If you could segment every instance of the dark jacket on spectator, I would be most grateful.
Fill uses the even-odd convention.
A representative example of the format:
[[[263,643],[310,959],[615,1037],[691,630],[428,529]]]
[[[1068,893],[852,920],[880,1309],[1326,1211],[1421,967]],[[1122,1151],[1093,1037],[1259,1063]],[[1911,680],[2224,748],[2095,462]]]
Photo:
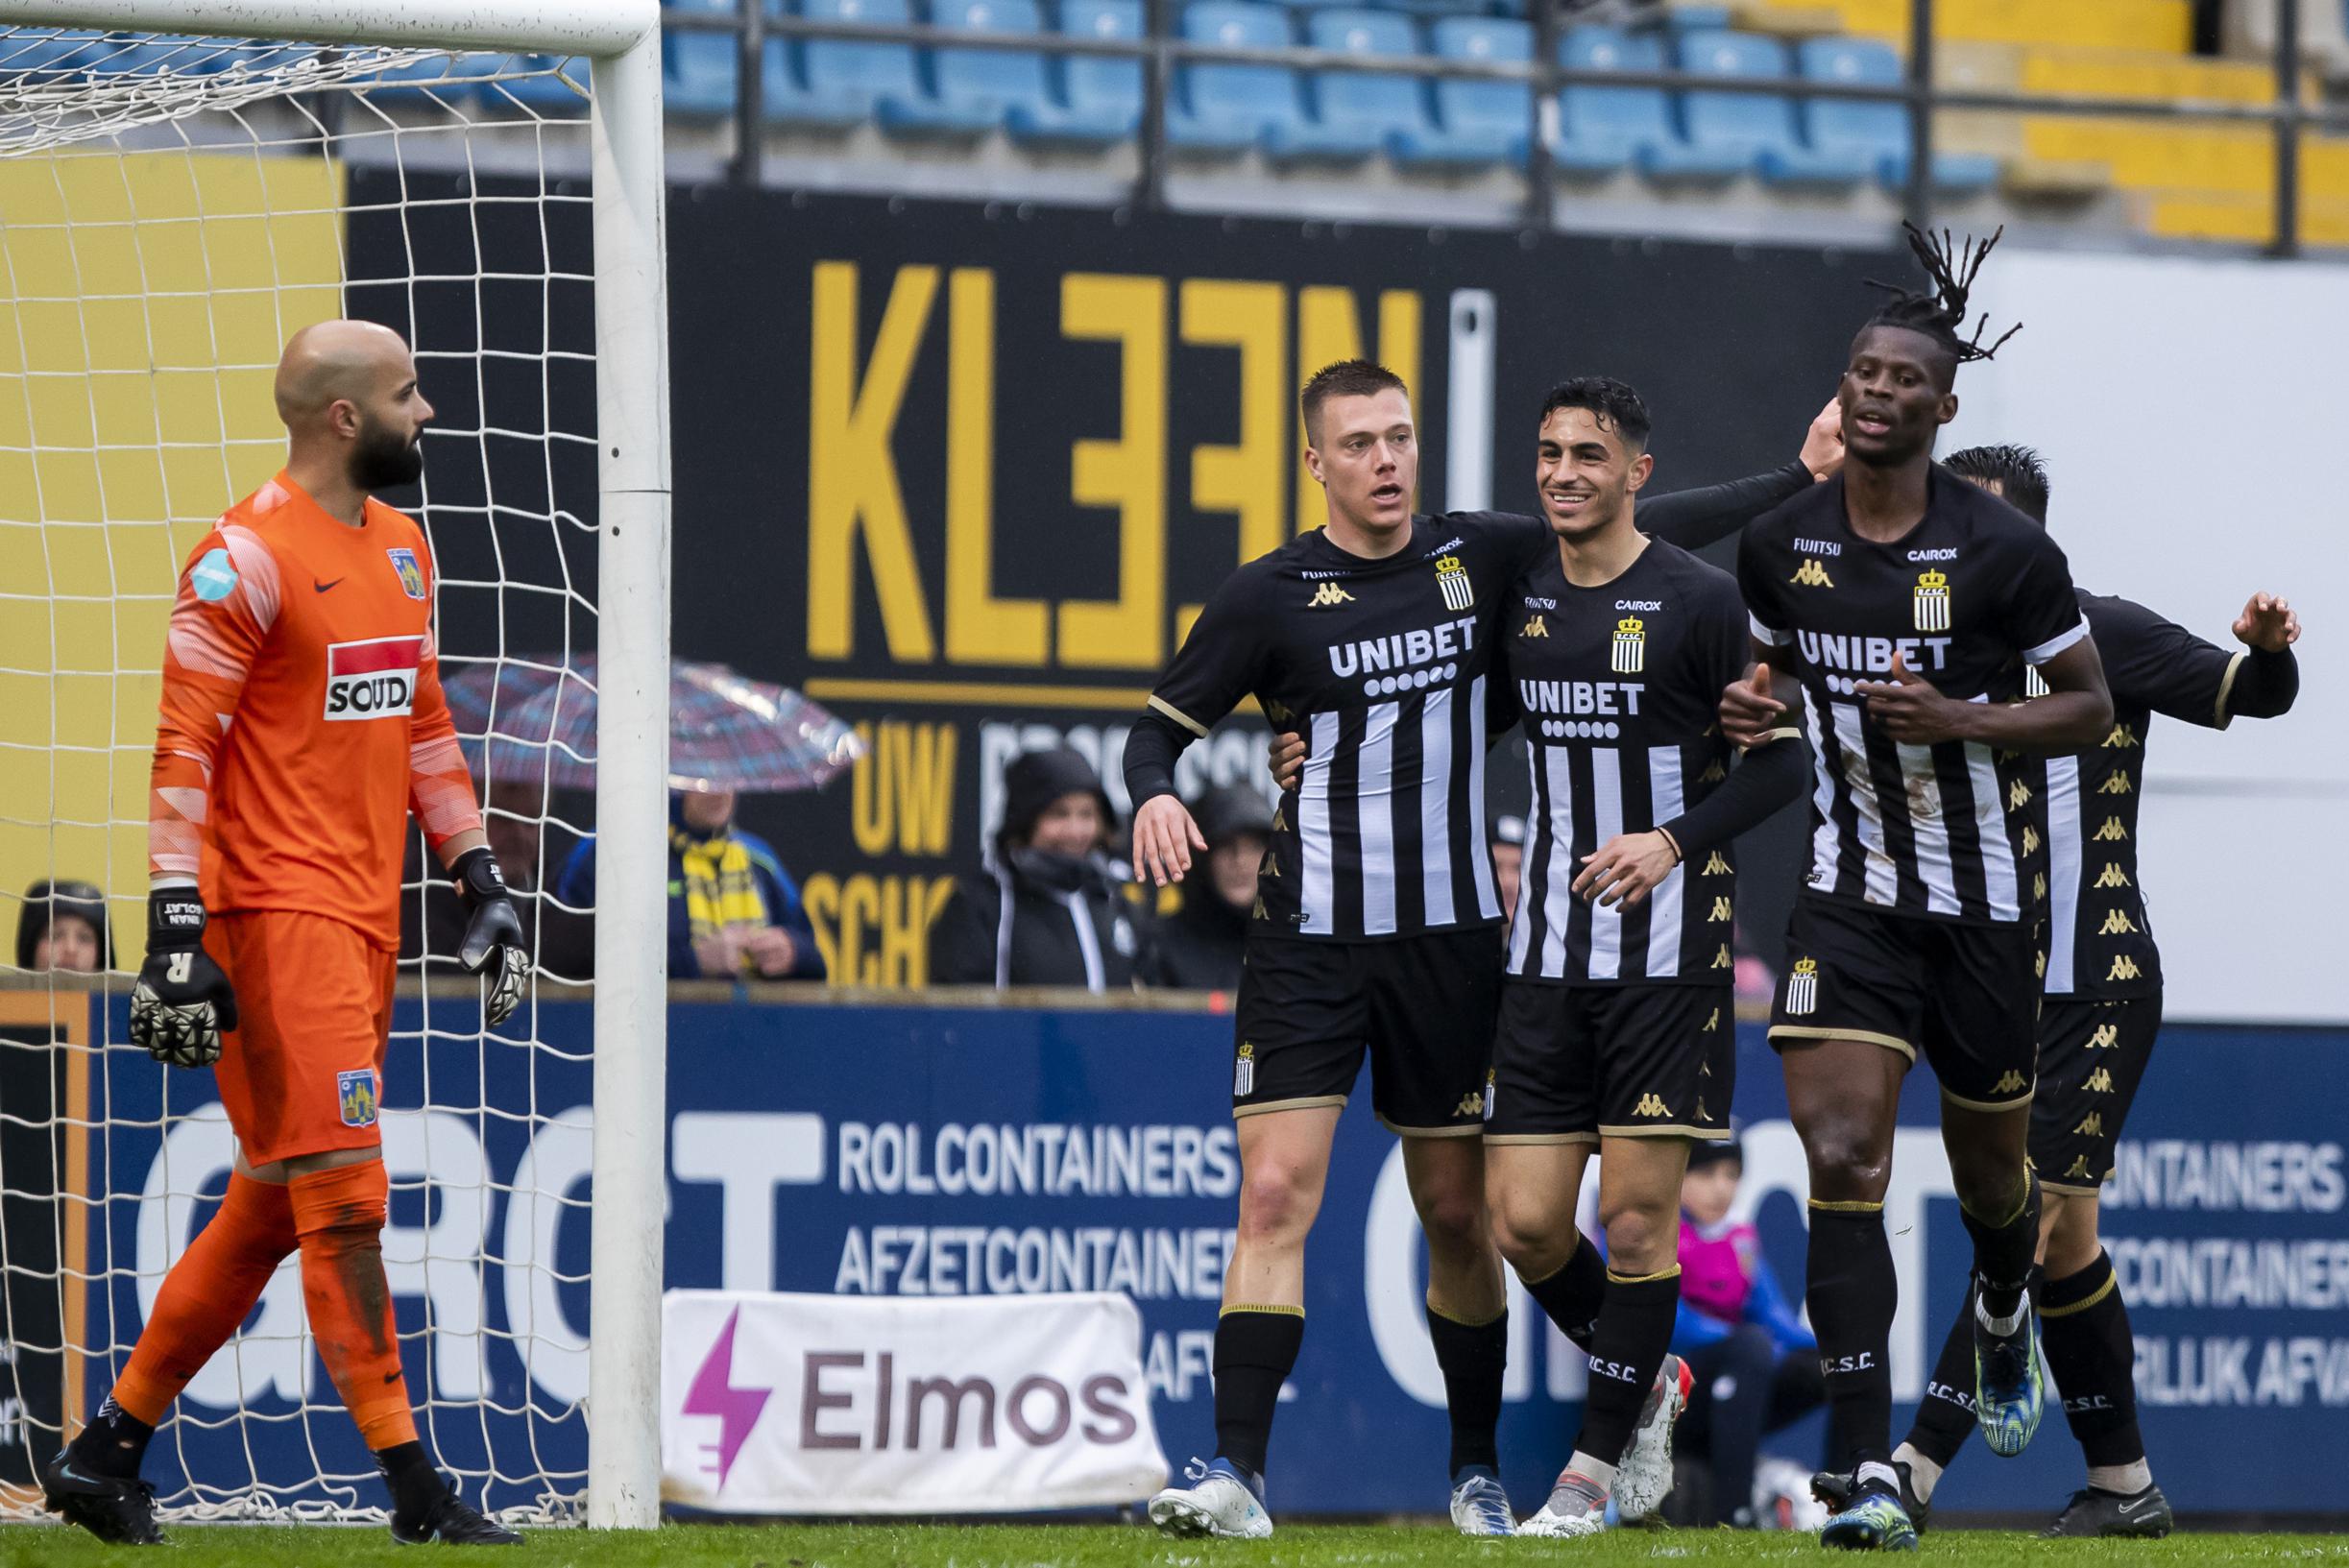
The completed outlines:
[[[930,978],[936,983],[1078,986],[1098,993],[1155,982],[1157,968],[1148,915],[1125,897],[1115,865],[1099,854],[1078,858],[1028,847],[1003,851],[992,876],[961,880],[932,930]]]
[[[1240,982],[1246,933],[1250,921],[1249,911],[1227,904],[1200,870],[1185,880],[1182,905],[1174,915],[1157,924],[1160,983],[1176,988],[1236,992]]]
[[[694,947],[683,859],[683,848],[731,838],[746,852],[752,880],[768,923],[787,931],[793,944],[793,963],[788,973],[776,978],[821,980],[826,977],[826,964],[803,905],[799,889],[767,841],[730,823],[714,833],[694,832],[686,826],[680,802],[671,798],[666,921],[668,975],[672,978],[740,978],[732,975],[704,976]],[[570,854],[556,883],[557,898],[568,906],[593,908],[595,899],[595,839],[590,835]]]

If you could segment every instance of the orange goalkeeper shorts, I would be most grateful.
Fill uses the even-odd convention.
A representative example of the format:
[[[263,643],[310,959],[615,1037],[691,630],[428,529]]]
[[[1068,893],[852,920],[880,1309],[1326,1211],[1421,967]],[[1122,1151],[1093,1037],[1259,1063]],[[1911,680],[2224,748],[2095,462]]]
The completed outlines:
[[[398,953],[378,948],[357,929],[332,918],[304,912],[264,910],[215,915],[206,934],[206,949],[229,976],[236,997],[240,1027],[226,1034],[215,1072],[225,1108],[250,1165],[258,1167],[285,1158],[379,1145],[378,1110]]]

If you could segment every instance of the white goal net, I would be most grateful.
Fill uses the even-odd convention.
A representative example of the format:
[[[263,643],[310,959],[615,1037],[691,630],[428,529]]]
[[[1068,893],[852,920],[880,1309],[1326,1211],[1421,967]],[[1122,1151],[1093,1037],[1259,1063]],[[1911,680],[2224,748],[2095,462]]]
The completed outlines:
[[[233,1148],[210,1073],[169,1073],[126,1044],[127,990],[143,943],[148,785],[164,626],[178,567],[216,517],[283,464],[270,384],[281,344],[301,326],[341,315],[385,322],[409,340],[433,407],[421,492],[386,495],[425,523],[435,556],[438,646],[496,847],[537,951],[541,980],[506,1025],[485,1030],[475,982],[455,977],[455,901],[415,846],[381,1122],[394,1195],[384,1250],[420,1430],[468,1498],[512,1519],[575,1517],[586,1499],[593,1040],[588,1004],[561,999],[593,965],[587,898],[563,899],[566,862],[594,812],[593,797],[551,785],[577,749],[548,744],[553,706],[594,701],[575,665],[597,649],[599,466],[590,60],[585,58],[21,27],[0,29],[0,914],[18,942],[0,955],[0,1516],[36,1509],[35,1470],[98,1404],[135,1339],[164,1274],[223,1193]],[[306,1334],[298,1264],[286,1262],[238,1337],[191,1383],[147,1461],[168,1517],[356,1516],[381,1503],[381,1486]],[[111,985],[55,969],[91,923]]]

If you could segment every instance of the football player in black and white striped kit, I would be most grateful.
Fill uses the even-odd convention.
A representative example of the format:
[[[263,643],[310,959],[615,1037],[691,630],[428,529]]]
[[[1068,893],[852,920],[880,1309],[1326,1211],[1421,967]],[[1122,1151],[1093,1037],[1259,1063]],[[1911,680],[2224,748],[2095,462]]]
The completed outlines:
[[[1583,1178],[1593,1151],[1602,1154],[1599,1211],[1608,1240],[1605,1294],[1589,1337],[1590,1379],[1582,1432],[1546,1505],[1523,1526],[1527,1534],[1587,1535],[1603,1531],[1610,1494],[1625,1519],[1649,1516],[1670,1489],[1670,1426],[1687,1398],[1687,1370],[1667,1353],[1680,1298],[1679,1202],[1691,1139],[1727,1139],[1735,1068],[1731,840],[1801,796],[1805,777],[1801,742],[1790,726],[1736,761],[1716,722],[1719,693],[1747,664],[1747,615],[1731,576],[1638,528],[1635,498],[1653,470],[1648,411],[1624,382],[1593,376],[1561,384],[1547,396],[1538,428],[1538,492],[1556,546],[1534,559],[1509,589],[1498,657],[1528,744],[1532,794],[1520,894],[1510,929],[1486,1140],[1487,1188],[1499,1248],[1538,1302],[1566,1327],[1579,1314],[1567,1266],[1583,1245],[1575,1221]]]
[[[1755,627],[1756,670],[1723,693],[1723,729],[1743,745],[1800,717],[1813,747],[1812,868],[1792,915],[1771,1030],[1810,1171],[1808,1305],[1856,1489],[1821,1534],[1828,1546],[1871,1550],[1912,1548],[1916,1533],[1891,1461],[1889,1337],[1897,1289],[1882,1215],[1901,1078],[1922,1050],[1942,1087],[1944,1138],[1979,1284],[1974,1332],[1977,1417],[1995,1453],[2019,1454],[2036,1429],[2044,1397],[2026,1289],[2038,1242],[2040,1190],[2025,1158],[2037,1052],[2040,905],[2033,886],[2046,865],[2022,754],[2060,755],[2100,742],[2112,726],[2112,701],[2061,550],[2027,517],[1932,464],[1935,436],[1957,414],[1956,367],[1992,351],[1962,336],[1970,285],[1989,246],[1952,251],[1911,229],[1911,244],[1933,287],[1898,297],[1855,336],[1841,387],[1847,456],[1844,473],[1754,523],[1741,536],[1737,574]],[[2036,666],[2050,694],[2022,703],[2023,666]]]
[[[2116,712],[2110,733],[2085,751],[2046,759],[2030,787],[2044,795],[2049,929],[2029,1153],[2045,1188],[2041,1281],[2036,1291],[2045,1352],[2089,1467],[2087,1482],[2045,1533],[2054,1536],[2162,1536],[2173,1527],[2172,1511],[2152,1479],[2135,1407],[2133,1343],[2125,1304],[2098,1235],[2098,1189],[2112,1171],[2112,1154],[2161,1025],[2163,975],[2139,880],[2137,846],[2148,724],[2156,712],[2208,728],[2287,712],[2298,692],[2298,618],[2285,599],[2254,593],[2231,629],[2240,648],[2222,649],[2131,600],[2082,592],[2077,595],[2102,660]],[[1912,1494],[1925,1503],[1977,1425],[1972,1389],[1972,1292],[1942,1351],[1910,1434],[1892,1458]],[[2046,525],[2050,487],[2036,452],[2004,445],[1955,452],[1945,466]],[[1841,1491],[1841,1478],[1824,1478],[1823,1496]]]
[[[1351,360],[1317,373],[1301,395],[1309,466],[1328,495],[1328,523],[1243,567],[1213,594],[1128,738],[1125,757],[1137,876],[1164,884],[1180,879],[1202,841],[1173,789],[1177,756],[1251,693],[1275,724],[1297,727],[1308,742],[1300,785],[1283,793],[1263,869],[1237,1005],[1233,1091],[1243,1171],[1239,1222],[1214,1353],[1217,1456],[1195,1479],[1151,1500],[1152,1522],[1175,1534],[1269,1535],[1262,1480],[1275,1402],[1303,1339],[1303,1243],[1319,1206],[1338,1118],[1368,1050],[1377,1115],[1404,1138],[1405,1173],[1429,1243],[1428,1323],[1451,1407],[1454,1522],[1466,1533],[1510,1533],[1515,1525],[1497,1479],[1494,1446],[1507,1342],[1506,1296],[1486,1206],[1481,1143],[1499,977],[1499,904],[1487,847],[1483,794],[1493,641],[1510,582],[1548,536],[1538,519],[1489,513],[1413,516],[1418,467],[1411,404],[1402,381],[1379,366]],[[1754,517],[1818,476],[1800,465],[1661,503],[1701,519],[1717,509]]]

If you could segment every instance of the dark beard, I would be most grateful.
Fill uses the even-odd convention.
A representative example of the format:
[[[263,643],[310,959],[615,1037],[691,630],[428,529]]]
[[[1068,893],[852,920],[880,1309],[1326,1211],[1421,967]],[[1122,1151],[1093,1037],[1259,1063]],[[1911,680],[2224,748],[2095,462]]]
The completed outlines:
[[[412,484],[420,478],[424,468],[420,437],[403,443],[395,433],[381,426],[370,426],[362,431],[351,455],[350,469],[351,482],[364,493],[373,494]]]

